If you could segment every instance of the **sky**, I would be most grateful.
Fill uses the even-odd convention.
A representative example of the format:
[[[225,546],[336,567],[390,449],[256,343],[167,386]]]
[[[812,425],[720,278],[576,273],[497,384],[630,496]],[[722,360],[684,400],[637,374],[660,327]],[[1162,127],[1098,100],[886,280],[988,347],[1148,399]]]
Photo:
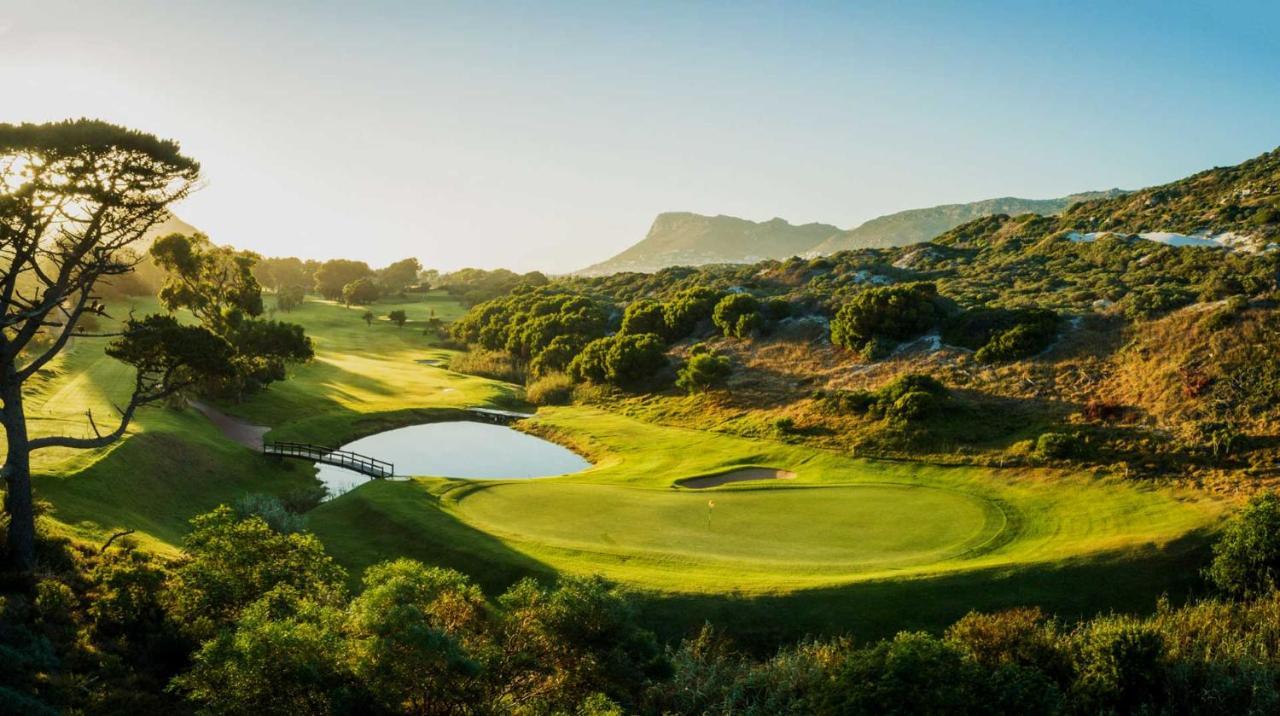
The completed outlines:
[[[410,255],[442,271],[471,266],[566,272],[603,260],[642,238],[658,212],[682,211],[851,226],[892,211],[1001,196],[1045,198],[1079,191],[1158,184],[1213,166],[1233,164],[1280,146],[1280,2],[847,2],[843,3],[661,2],[186,2],[182,0],[0,0],[0,122],[46,121],[86,115],[176,139],[203,167],[202,187],[174,210],[219,242],[272,255],[359,258],[378,266]]]

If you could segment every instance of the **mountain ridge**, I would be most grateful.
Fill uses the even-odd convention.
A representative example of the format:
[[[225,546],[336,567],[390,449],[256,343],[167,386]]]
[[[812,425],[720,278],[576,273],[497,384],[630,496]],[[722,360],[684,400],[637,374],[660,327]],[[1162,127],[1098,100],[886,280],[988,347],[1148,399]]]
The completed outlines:
[[[795,224],[778,217],[761,222],[721,214],[713,216],[687,212],[664,212],[657,215],[644,239],[606,260],[573,273],[589,276],[629,271],[651,272],[675,265],[695,266],[722,263],[752,263],[767,259],[781,259],[797,255],[822,255],[855,248],[880,248],[924,242],[973,219],[1003,213],[1030,213],[1057,214],[1078,202],[1116,197],[1126,193],[1118,189],[1083,192],[1052,199],[1029,199],[1005,197],[907,210],[877,217],[849,230],[818,222]]]

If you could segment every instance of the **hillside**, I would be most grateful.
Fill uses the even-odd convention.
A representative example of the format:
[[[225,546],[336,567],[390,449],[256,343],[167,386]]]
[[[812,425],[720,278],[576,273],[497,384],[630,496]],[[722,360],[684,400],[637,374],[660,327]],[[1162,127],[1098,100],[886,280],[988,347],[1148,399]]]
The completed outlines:
[[[759,223],[735,217],[721,215],[713,217],[684,212],[669,212],[657,215],[645,239],[613,257],[580,271],[581,275],[603,275],[625,271],[651,272],[672,265],[702,265],[722,263],[750,263],[765,259],[784,258],[801,253],[840,231],[839,227],[816,223],[797,226],[779,218]]]
[[[1029,213],[1044,215],[1057,215],[1075,203],[1121,196],[1125,193],[1117,188],[1106,191],[1079,193],[1052,199],[1031,199],[1004,197],[962,204],[952,204],[904,211],[875,218],[855,228],[833,236],[810,250],[810,255],[826,255],[845,250],[902,246],[928,241],[947,231],[975,219],[998,214],[1015,215]]]
[[[1131,234],[1150,232],[1170,232],[1199,236],[1232,233],[1239,238],[1264,244],[1280,238],[1280,147],[1235,166],[1213,168],[1174,182],[1140,190],[1126,195],[1090,201],[1076,205],[1063,214],[1063,227],[1081,231],[1102,231]]]
[[[577,275],[596,276],[627,271],[650,272],[677,265],[696,266],[729,263],[754,263],[761,260],[786,258],[798,255],[825,255],[854,248],[883,248],[924,242],[973,219],[999,214],[1036,213],[1046,215],[1058,214],[1076,202],[1120,196],[1124,192],[1113,189],[1105,192],[1087,192],[1054,199],[1037,200],[1008,197],[904,211],[879,217],[850,230],[819,223],[793,225],[779,218],[760,223],[724,215],[712,217],[685,212],[663,213],[658,216],[644,239],[614,257],[581,270]]]

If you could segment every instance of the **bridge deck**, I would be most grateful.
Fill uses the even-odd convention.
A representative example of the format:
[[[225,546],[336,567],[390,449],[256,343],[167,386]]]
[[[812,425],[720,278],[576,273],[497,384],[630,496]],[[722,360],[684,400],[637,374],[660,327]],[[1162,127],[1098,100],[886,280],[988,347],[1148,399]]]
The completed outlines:
[[[290,442],[268,442],[263,445],[263,454],[298,458],[345,468],[376,478],[385,478],[394,476],[394,464],[349,451],[339,450],[311,444]]]

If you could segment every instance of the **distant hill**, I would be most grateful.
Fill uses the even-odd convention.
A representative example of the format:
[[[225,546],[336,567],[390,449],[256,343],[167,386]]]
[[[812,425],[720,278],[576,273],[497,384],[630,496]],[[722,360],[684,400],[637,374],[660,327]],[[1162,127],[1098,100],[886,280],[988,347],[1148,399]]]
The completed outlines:
[[[658,215],[645,238],[612,258],[577,272],[583,276],[602,275],[626,271],[651,272],[670,266],[683,265],[696,266],[721,263],[752,263],[766,259],[781,259],[799,255],[822,255],[855,248],[878,248],[907,245],[927,241],[949,230],[974,219],[1001,213],[1014,214],[1028,213],[1057,214],[1076,202],[1118,196],[1125,192],[1115,189],[1105,192],[1087,192],[1054,199],[1038,200],[1009,197],[905,211],[876,218],[848,231],[828,224],[814,223],[797,226],[779,218],[760,223],[723,215],[714,217],[684,212],[665,213]]]
[[[875,218],[855,228],[831,237],[808,252],[813,255],[824,255],[852,249],[904,246],[928,241],[951,229],[978,218],[999,214],[1016,215],[1030,213],[1045,215],[1058,215],[1072,205],[1081,202],[1122,196],[1125,192],[1117,188],[1106,191],[1079,193],[1053,199],[1028,199],[1012,197],[997,198],[962,204],[952,204],[904,211]]]
[[[695,266],[722,263],[750,263],[765,259],[784,258],[804,252],[815,245],[840,232],[839,227],[816,223],[797,226],[779,218],[760,223],[729,216],[706,216],[683,211],[658,214],[644,239],[614,257],[577,272],[583,275],[601,275],[627,271],[652,272],[673,265]]]
[[[152,243],[157,239],[173,233],[179,233],[187,235],[199,232],[199,230],[173,214],[169,214],[168,218],[154,225],[143,235],[138,244],[134,244],[133,248],[140,253],[149,249]]]

